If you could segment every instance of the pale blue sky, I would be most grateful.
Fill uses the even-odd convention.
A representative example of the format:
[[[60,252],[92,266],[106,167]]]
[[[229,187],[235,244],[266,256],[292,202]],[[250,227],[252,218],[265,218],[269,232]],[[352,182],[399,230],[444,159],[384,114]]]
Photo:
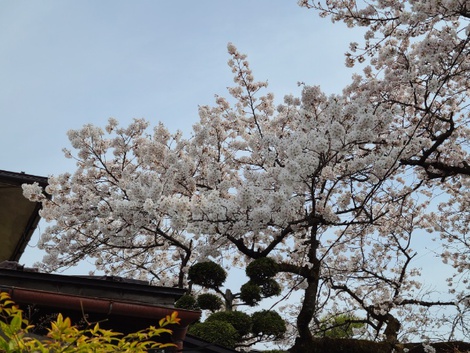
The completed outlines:
[[[285,94],[298,92],[297,81],[321,85],[328,93],[339,92],[348,81],[353,71],[344,67],[344,54],[357,32],[346,30],[342,24],[333,25],[329,19],[320,19],[315,12],[298,7],[296,0],[275,0],[129,1],[110,0],[92,1],[44,1],[3,0],[0,4],[0,116],[2,123],[0,143],[0,169],[25,172],[45,176],[71,170],[73,163],[63,157],[61,149],[68,146],[66,131],[90,123],[103,126],[111,115],[126,125],[133,117],[149,119],[154,126],[160,120],[172,130],[181,129],[187,132],[198,118],[197,105],[212,104],[214,94],[227,95],[226,87],[233,84],[231,73],[226,63],[229,57],[225,46],[231,41],[243,52],[247,53],[257,79],[268,81],[279,102]]]

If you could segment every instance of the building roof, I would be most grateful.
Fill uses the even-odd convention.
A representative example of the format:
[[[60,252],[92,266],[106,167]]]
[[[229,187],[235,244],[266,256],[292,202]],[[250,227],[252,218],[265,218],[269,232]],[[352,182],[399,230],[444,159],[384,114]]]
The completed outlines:
[[[21,185],[25,183],[32,183],[36,182],[44,188],[47,184],[47,178],[23,173],[18,173],[0,170],[0,240],[2,245],[0,248],[0,262],[5,260],[18,261],[38,224],[40,218],[38,213],[41,206],[39,203],[31,202],[23,196]]]
[[[58,312],[71,319],[75,324],[84,320],[88,322],[100,322],[101,327],[111,329],[125,334],[138,331],[157,324],[160,319],[177,311],[181,321],[179,325],[167,327],[173,330],[170,340],[182,348],[185,335],[189,325],[200,318],[201,313],[197,311],[185,310],[174,307],[175,301],[183,295],[185,289],[151,286],[145,282],[114,277],[67,276],[61,275],[40,273],[33,270],[17,266],[13,262],[7,261],[0,264],[0,291],[9,293],[11,298],[21,307],[30,313],[30,322],[38,327],[36,334],[43,334],[40,324],[46,322],[48,318],[55,317]]]
[[[149,285],[149,282],[130,279],[114,276],[77,276],[40,273],[33,269],[24,268],[21,266],[16,266],[10,262],[4,262],[0,264],[0,289],[5,288],[27,288],[31,290],[77,296],[100,298],[112,300],[123,300],[129,302],[173,307],[175,302],[186,292],[184,289]]]

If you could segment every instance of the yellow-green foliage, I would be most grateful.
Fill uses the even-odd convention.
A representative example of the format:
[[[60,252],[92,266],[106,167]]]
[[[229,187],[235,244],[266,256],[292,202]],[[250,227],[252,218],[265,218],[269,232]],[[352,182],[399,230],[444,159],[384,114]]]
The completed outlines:
[[[167,333],[171,334],[172,331],[165,327],[171,324],[178,324],[180,320],[175,312],[160,320],[158,327],[152,326],[144,330],[126,335],[101,328],[97,323],[84,330],[79,329],[71,323],[70,319],[59,314],[56,321],[52,322],[47,335],[42,339],[31,337],[29,333],[33,327],[23,316],[23,311],[16,306],[7,293],[1,292],[0,297],[0,353],[49,353],[90,352],[103,353],[110,352],[143,353],[151,349],[170,347],[176,345],[169,343],[159,343],[154,340],[162,334]]]

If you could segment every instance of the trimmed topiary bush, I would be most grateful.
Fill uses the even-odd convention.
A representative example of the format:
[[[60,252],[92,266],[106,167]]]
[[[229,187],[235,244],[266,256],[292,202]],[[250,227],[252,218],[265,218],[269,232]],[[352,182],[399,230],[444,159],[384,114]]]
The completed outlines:
[[[212,314],[208,317],[206,321],[222,321],[230,323],[237,331],[240,337],[243,337],[251,332],[252,325],[252,321],[251,317],[247,314],[239,311],[223,311]]]
[[[276,280],[275,280],[271,278],[266,280],[266,282],[261,285],[261,292],[263,296],[268,297],[275,296],[281,294],[281,287]]]
[[[261,285],[269,279],[273,277],[278,273],[279,269],[279,265],[272,259],[267,257],[263,257],[255,260],[248,265],[246,269],[246,273],[250,280],[259,285]]]
[[[197,304],[199,308],[205,310],[209,310],[212,312],[214,312],[221,309],[223,305],[223,303],[219,296],[213,294],[207,293],[203,294],[202,294],[197,297]]]
[[[286,326],[285,322],[277,312],[269,310],[265,310],[253,313],[252,318],[253,325],[252,330],[253,334],[260,336],[267,336],[272,337],[276,339],[282,338],[286,330]]]
[[[217,320],[213,320],[195,324],[189,328],[189,333],[209,342],[217,344],[224,346],[228,348],[234,348],[240,337],[237,331],[230,323],[222,321]]]
[[[195,298],[191,295],[183,295],[182,297],[175,302],[175,308],[180,308],[190,310],[197,310],[199,309]]]
[[[243,285],[242,286],[240,290],[240,299],[248,305],[253,306],[257,305],[258,303],[261,299],[261,290],[260,286],[255,283],[251,281],[249,281]]]
[[[225,282],[227,274],[225,270],[219,265],[211,261],[204,262],[198,263],[190,267],[188,273],[188,277],[193,283],[197,284],[206,288],[210,288],[215,289],[220,287]]]

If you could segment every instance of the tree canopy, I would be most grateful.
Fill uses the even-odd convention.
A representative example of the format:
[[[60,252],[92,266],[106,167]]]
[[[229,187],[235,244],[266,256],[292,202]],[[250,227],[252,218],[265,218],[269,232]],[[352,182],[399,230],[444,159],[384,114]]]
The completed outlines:
[[[468,239],[470,168],[468,163],[469,139],[470,8],[466,0],[390,1],[375,0],[367,2],[333,0],[322,2],[303,0],[298,4],[352,27],[366,27],[364,39],[352,44],[345,63],[350,66],[360,63],[363,69],[341,93],[328,96],[318,87],[303,84],[301,97],[285,96],[282,104],[275,103],[274,95],[266,91],[267,83],[255,80],[246,57],[231,42],[228,47],[235,86],[228,89],[232,98],[216,97],[215,106],[201,106],[190,137],[184,138],[181,132],[170,132],[160,123],[151,131],[148,122],[137,118],[129,127],[122,127],[112,118],[104,129],[91,125],[68,132],[74,152],[66,150],[65,155],[76,160],[77,170],[50,178],[45,191],[36,185],[24,186],[25,195],[31,200],[43,202],[42,217],[54,223],[43,232],[40,246],[48,252],[42,266],[48,271],[75,264],[84,257],[94,258],[97,270],[150,279],[156,283],[185,287],[189,266],[197,262],[214,261],[230,266],[246,267],[255,260],[269,257],[275,262],[276,280],[283,284],[284,292],[303,291],[302,303],[290,307],[298,337],[297,346],[311,341],[326,313],[352,313],[362,319],[364,337],[393,344],[413,339],[450,339],[470,333],[467,322],[470,303],[468,292],[470,244]],[[412,263],[418,254],[412,247],[417,237],[430,237],[438,233],[439,256],[453,267],[455,275],[449,282],[452,298],[438,296],[422,287],[420,272]],[[446,317],[438,316],[433,307],[446,308]]]

